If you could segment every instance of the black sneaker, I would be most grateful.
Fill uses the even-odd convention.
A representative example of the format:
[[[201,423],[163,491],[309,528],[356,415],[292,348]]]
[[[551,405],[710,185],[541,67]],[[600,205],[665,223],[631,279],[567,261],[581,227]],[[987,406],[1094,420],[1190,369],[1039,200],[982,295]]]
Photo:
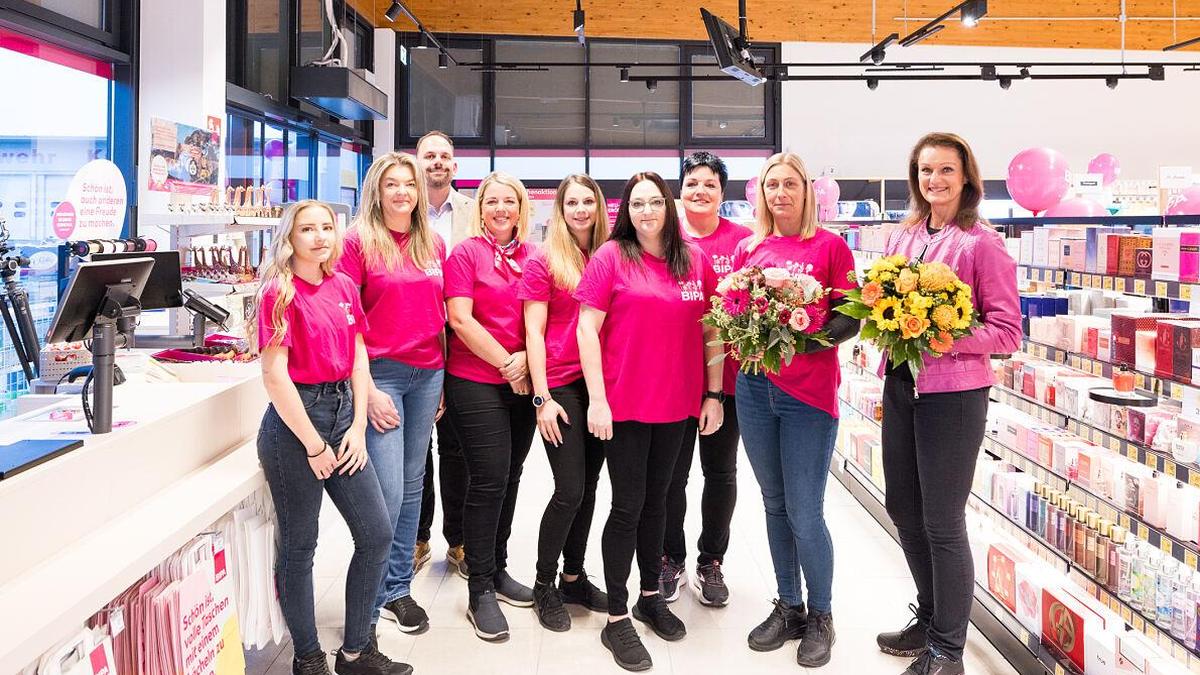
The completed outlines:
[[[398,598],[385,604],[380,611],[381,617],[394,621],[402,632],[414,635],[421,634],[428,630],[429,623],[427,614],[410,595]]]
[[[660,576],[658,586],[659,592],[667,603],[672,602],[678,599],[680,590],[679,587],[682,576],[684,572],[684,565],[673,561],[668,555],[663,555]]]
[[[642,643],[630,619],[626,617],[616,622],[607,622],[601,633],[601,642],[612,654],[617,665],[629,671],[643,671],[652,668],[652,661],[648,652]]]
[[[292,671],[293,675],[330,675],[326,653],[321,651],[302,657],[293,657]]]
[[[531,607],[534,603],[533,591],[528,587],[516,581],[504,569],[495,574],[493,582],[497,599],[515,607]]]
[[[540,622],[545,628],[557,632],[565,632],[571,628],[571,617],[564,607],[561,592],[552,584],[535,583],[533,591],[535,609]]]
[[[773,651],[783,646],[787,641],[799,639],[803,636],[806,624],[807,613],[803,604],[791,608],[778,599],[773,600],[774,608],[769,616],[761,623],[751,631],[748,637],[748,645],[752,650],[762,652]]]
[[[686,628],[682,621],[672,613],[669,607],[661,594],[657,593],[649,596],[641,595],[633,608],[633,617],[649,625],[653,632],[661,638],[668,641],[676,641],[682,639],[686,634]]]
[[[495,591],[488,591],[483,593],[470,595],[466,616],[471,623],[477,636],[486,641],[493,642],[501,642],[507,640],[509,636],[509,627],[507,621],[498,605]]]
[[[965,668],[961,660],[955,660],[945,655],[937,653],[931,649],[927,649],[918,656],[901,675],[963,675]]]
[[[831,658],[831,649],[836,640],[836,635],[833,624],[832,614],[813,611],[808,615],[804,632],[797,653],[797,664],[806,667],[818,667],[827,664]]]
[[[727,604],[729,597],[729,591],[724,579],[721,567],[721,561],[715,560],[708,564],[697,566],[696,571],[692,579],[692,585],[699,594],[698,598],[701,603],[708,606],[722,607]]]
[[[571,582],[566,581],[560,574],[559,587],[564,603],[581,605],[595,612],[608,612],[608,597],[606,593],[591,583],[585,572],[581,571],[576,580]]]
[[[379,651],[372,642],[363,650],[355,660],[351,661],[347,660],[340,648],[336,654],[334,670],[337,675],[411,675],[414,671],[410,665],[393,661]]]
[[[877,643],[881,651],[887,654],[909,658],[918,656],[927,649],[927,637],[928,625],[920,621],[916,606],[910,604],[909,609],[913,612],[913,617],[904,628],[897,632],[881,633],[877,635]]]

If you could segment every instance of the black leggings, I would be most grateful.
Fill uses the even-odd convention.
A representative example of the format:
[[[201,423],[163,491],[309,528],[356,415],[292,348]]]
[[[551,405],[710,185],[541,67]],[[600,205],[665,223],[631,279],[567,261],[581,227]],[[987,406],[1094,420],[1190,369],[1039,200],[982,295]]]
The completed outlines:
[[[467,483],[466,466],[453,424],[453,413],[448,408],[436,423],[438,464],[443,515],[442,531],[448,547],[462,546],[463,540],[462,528],[463,508]],[[417,540],[427,542],[431,541],[431,531],[435,510],[435,478],[433,444],[432,437],[427,455],[422,500],[422,505],[418,528]]]
[[[507,542],[510,534],[523,464],[531,445],[536,423],[534,411],[529,396],[516,395],[507,383],[498,385],[474,382],[446,374],[448,405],[454,409],[453,421],[466,463],[468,478],[463,517],[464,548],[470,574],[468,585],[470,593],[477,594],[492,590],[494,574],[505,569],[507,562]]]
[[[544,443],[554,479],[554,491],[541,520],[538,544],[537,582],[550,584],[554,582],[560,553],[564,560],[563,572],[576,576],[582,573],[589,532],[593,516],[598,478],[604,462],[604,443],[587,431],[586,417],[588,398],[585,381],[581,378],[569,384],[550,389],[551,398],[563,408],[571,424],[558,423],[564,442],[558,447]]]
[[[989,388],[915,396],[913,383],[894,376],[885,377],[883,412],[883,467],[886,484],[886,508],[895,526],[917,590],[918,618],[929,626],[928,642],[944,654],[962,660],[974,590],[974,566],[966,529],[965,510],[986,425]]]
[[[704,481],[700,505],[702,520],[701,532],[698,541],[698,566],[721,560],[729,547],[730,525],[737,498],[736,462],[740,437],[734,396],[727,396],[724,405],[724,423],[714,434],[699,437],[699,452]],[[663,552],[674,561],[680,564],[684,563],[687,555],[684,528],[684,521],[687,508],[686,488],[693,461],[698,433],[698,419],[689,417],[667,498],[666,527]]]
[[[612,491],[612,509],[602,535],[602,552],[610,615],[621,616],[627,613],[628,594],[627,583],[634,554],[636,549],[640,574],[640,588],[644,591],[657,591],[664,532],[666,496],[687,421],[669,423],[615,422],[613,426],[613,439],[604,443]]]

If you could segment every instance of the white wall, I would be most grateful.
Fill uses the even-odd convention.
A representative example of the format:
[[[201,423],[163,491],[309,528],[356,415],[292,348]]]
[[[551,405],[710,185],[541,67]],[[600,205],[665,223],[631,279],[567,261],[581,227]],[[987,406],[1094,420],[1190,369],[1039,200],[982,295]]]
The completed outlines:
[[[374,85],[388,95],[387,119],[374,122],[374,140],[373,156],[377,157],[394,150],[395,140],[396,121],[402,108],[396,93],[396,62],[397,34],[392,28],[383,28],[374,30]]]
[[[782,147],[800,154],[814,174],[833,168],[837,177],[903,177],[908,153],[917,138],[930,131],[953,131],[971,143],[986,178],[1004,178],[1011,158],[1023,148],[1046,145],[1067,155],[1072,171],[1084,172],[1090,158],[1101,152],[1112,152],[1122,164],[1122,179],[1156,178],[1159,165],[1200,165],[1200,72],[1182,72],[1168,69],[1166,81],[1124,80],[1112,91],[1101,81],[1015,81],[1007,92],[995,82],[969,81],[939,82],[883,82],[871,92],[864,82],[785,82],[782,86]],[[891,47],[887,54],[889,61],[1048,61],[1118,61],[1120,51],[943,47],[920,45],[908,48]],[[816,61],[857,61],[870,44],[790,43],[783,44],[782,57],[785,62]],[[1127,61],[1195,61],[1195,54],[1165,54],[1161,52],[1127,52]]]

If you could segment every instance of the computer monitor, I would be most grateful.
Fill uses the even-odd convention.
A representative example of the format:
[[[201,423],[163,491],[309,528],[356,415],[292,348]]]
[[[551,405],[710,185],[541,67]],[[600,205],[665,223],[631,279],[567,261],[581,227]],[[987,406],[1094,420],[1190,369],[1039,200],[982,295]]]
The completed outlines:
[[[738,30],[705,9],[700,8],[702,18],[716,57],[720,70],[752,86],[764,83],[766,79],[755,64],[745,45]]]
[[[47,342],[74,342],[88,337],[110,287],[116,287],[133,298],[137,298],[145,287],[155,263],[153,258],[143,256],[132,259],[85,262],[79,264],[59,304],[47,336]]]
[[[180,252],[172,250],[148,252],[96,253],[91,256],[91,261],[114,260],[125,260],[148,257],[154,259],[154,266],[149,279],[139,298],[143,310],[154,310],[183,307],[184,299],[182,292],[181,261]]]

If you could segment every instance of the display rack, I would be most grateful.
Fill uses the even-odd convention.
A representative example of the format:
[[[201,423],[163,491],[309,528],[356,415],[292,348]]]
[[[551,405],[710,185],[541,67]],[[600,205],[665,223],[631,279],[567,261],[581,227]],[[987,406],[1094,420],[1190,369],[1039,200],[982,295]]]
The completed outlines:
[[[1190,301],[1197,290],[1198,284],[1161,280],[1143,277],[1113,276],[1103,274],[1082,272],[1030,265],[1018,265],[1018,278],[1042,283],[1046,283],[1065,288],[1081,288],[1111,291],[1135,296],[1175,300]]]

